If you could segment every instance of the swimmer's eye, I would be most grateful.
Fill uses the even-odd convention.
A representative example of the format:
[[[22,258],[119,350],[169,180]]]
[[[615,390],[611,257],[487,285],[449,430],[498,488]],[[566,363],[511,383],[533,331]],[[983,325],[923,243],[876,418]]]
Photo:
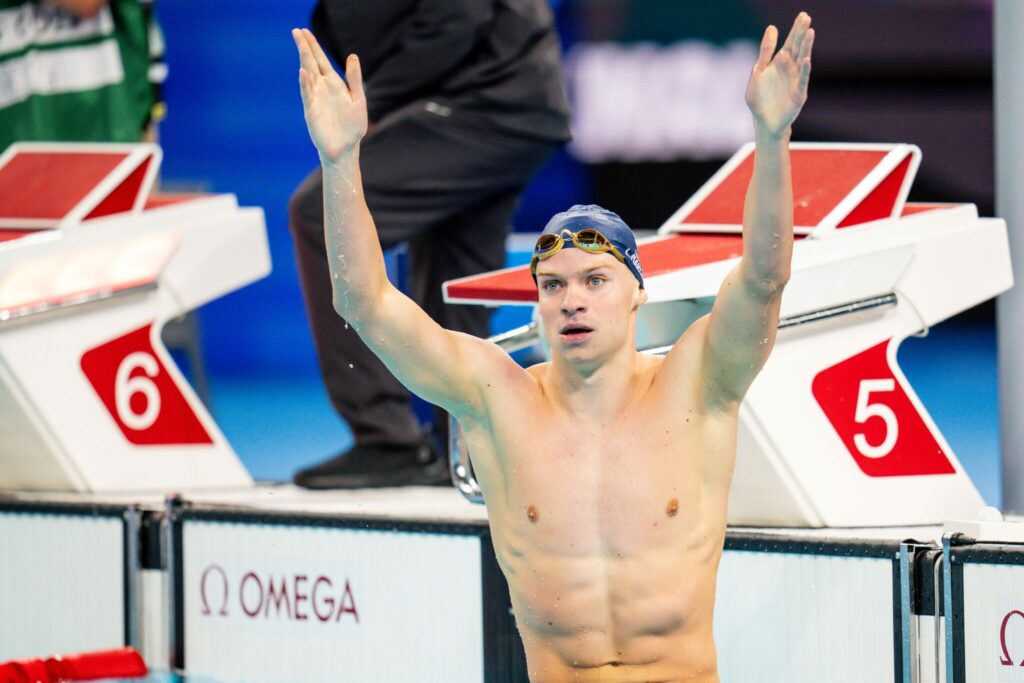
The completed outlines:
[[[557,290],[561,283],[556,280],[549,280],[542,282],[541,288],[545,291],[553,291]]]
[[[600,286],[605,280],[605,278],[601,276],[591,276],[588,280],[588,284],[592,286]]]

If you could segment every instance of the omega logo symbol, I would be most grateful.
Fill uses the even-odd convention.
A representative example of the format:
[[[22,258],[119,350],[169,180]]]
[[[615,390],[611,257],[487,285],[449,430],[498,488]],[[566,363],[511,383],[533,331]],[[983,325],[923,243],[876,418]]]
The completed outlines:
[[[358,624],[360,620],[354,593],[349,580],[335,581],[324,575],[312,576],[300,573],[275,575],[248,570],[243,573],[240,581],[232,581],[223,567],[217,564],[210,564],[202,572],[199,582],[199,597],[200,615],[210,617],[226,617],[236,615],[251,619],[274,619],[292,621],[342,622],[349,619]]]
[[[1014,662],[1009,652],[1006,636],[1007,627],[1012,617],[1017,616],[1024,620],[1024,612],[1017,610],[1013,610],[1006,614],[1002,621],[1000,629],[1000,642],[1002,653],[1000,660],[1000,664],[1004,666],[1014,666]],[[1023,656],[1019,666],[1024,667],[1024,658]]]
[[[211,573],[215,573],[211,590],[211,596],[216,596],[220,598],[215,604],[219,604],[218,616],[227,616],[228,594],[229,590],[227,576],[222,567],[213,563],[203,571],[200,581],[201,614],[208,615],[212,614],[208,600],[208,583]]]

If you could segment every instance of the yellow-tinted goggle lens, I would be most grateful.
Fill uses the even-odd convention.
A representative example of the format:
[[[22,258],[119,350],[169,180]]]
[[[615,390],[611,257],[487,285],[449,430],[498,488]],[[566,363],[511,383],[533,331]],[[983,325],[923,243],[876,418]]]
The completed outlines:
[[[562,244],[562,236],[554,234],[547,234],[541,236],[538,240],[535,247],[535,254],[539,256],[546,255],[550,252],[556,251]]]
[[[585,229],[578,232],[573,235],[573,241],[576,246],[589,252],[598,253],[611,250],[611,244],[607,238],[595,229]]]

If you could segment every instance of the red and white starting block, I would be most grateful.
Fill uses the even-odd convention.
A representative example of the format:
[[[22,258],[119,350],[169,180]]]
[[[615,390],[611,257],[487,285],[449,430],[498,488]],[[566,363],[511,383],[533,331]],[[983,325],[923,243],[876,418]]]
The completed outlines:
[[[796,242],[791,277],[783,298],[780,331],[773,353],[741,406],[737,463],[730,500],[729,524],[768,526],[868,526],[932,524],[951,518],[972,518],[985,503],[897,365],[896,352],[902,340],[1008,289],[1013,282],[1004,220],[980,217],[971,204],[915,205],[905,201],[921,158],[914,145],[793,144],[791,148]],[[659,229],[659,234],[638,244],[650,301],[638,314],[638,347],[655,352],[666,350],[692,322],[709,311],[720,284],[741,255],[743,198],[752,172],[753,144],[745,146]],[[518,267],[445,283],[445,301],[490,305],[535,303],[537,290],[527,267]],[[470,465],[454,444],[452,467],[461,490],[473,499],[479,495]]]
[[[166,322],[270,273],[270,261],[262,209],[239,207],[233,195],[149,196],[162,156],[156,145],[45,144],[13,144],[0,158],[0,489],[94,491],[155,490],[252,485],[251,478],[161,342],[160,331]]]

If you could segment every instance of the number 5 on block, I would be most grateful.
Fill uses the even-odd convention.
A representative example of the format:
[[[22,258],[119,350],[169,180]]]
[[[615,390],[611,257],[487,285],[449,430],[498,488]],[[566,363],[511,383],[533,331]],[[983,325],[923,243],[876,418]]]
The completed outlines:
[[[922,415],[922,408],[898,379],[891,364],[890,353],[894,354],[890,340],[874,346],[820,372],[812,381],[812,393],[849,455],[864,474],[870,477],[881,477],[950,474],[956,471],[928,422]]]

